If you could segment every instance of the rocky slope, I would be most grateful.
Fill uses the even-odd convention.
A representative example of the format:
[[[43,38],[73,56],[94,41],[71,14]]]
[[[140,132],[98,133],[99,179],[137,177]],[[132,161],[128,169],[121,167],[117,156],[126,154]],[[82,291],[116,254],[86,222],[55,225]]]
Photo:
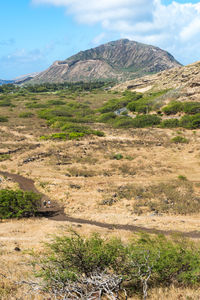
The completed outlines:
[[[125,39],[116,41],[110,42],[89,50],[79,52],[79,53],[63,61],[57,61],[45,71],[40,73],[31,81],[32,83],[51,82],[78,81],[83,80],[87,81],[91,80],[112,79],[122,81],[139,77],[145,74],[153,73],[179,66],[181,64],[177,62],[171,54],[156,47],[139,43]]]
[[[179,99],[180,100],[188,100],[188,99],[197,101],[200,100],[200,61],[195,63],[194,63],[187,66],[174,68],[172,69],[163,71],[153,75],[143,77],[125,82],[114,87],[114,89],[122,91],[128,89],[134,91],[140,92],[144,92],[150,90],[155,90],[172,89]]]

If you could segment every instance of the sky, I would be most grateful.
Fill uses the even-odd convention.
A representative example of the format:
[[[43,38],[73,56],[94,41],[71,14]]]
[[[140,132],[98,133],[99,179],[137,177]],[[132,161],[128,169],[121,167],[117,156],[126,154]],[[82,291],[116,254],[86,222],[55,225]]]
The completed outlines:
[[[57,60],[63,60],[80,51],[95,47],[101,44],[123,38],[157,46],[169,52],[180,62],[185,65],[200,60],[200,1],[192,0],[177,0],[173,1],[167,0],[18,0],[1,0],[0,9],[0,26],[1,30],[0,39],[0,79],[12,79],[22,75],[34,72],[39,72],[44,70]]]

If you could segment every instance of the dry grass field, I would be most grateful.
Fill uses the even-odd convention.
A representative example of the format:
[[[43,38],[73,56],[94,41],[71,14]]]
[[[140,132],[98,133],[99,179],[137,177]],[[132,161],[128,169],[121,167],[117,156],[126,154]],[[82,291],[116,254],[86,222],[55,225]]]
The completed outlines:
[[[108,125],[96,123],[92,125],[93,129],[104,131],[105,137],[86,136],[79,140],[54,141],[50,140],[41,140],[39,136],[53,134],[57,130],[48,126],[46,121],[37,117],[37,109],[29,109],[24,106],[35,96],[37,102],[44,103],[48,100],[57,100],[57,94],[44,94],[13,97],[12,102],[16,107],[0,107],[0,116],[7,116],[9,121],[0,123],[0,171],[18,174],[33,180],[38,190],[49,197],[52,201],[64,206],[66,215],[71,217],[111,224],[134,225],[144,230],[144,228],[187,233],[192,239],[194,231],[200,235],[200,130],[148,128],[142,129],[115,129]],[[28,293],[28,287],[13,284],[12,280],[21,281],[28,278],[31,268],[29,264],[30,257],[29,252],[33,249],[39,253],[43,247],[42,242],[49,240],[51,235],[72,228],[87,236],[92,232],[98,232],[105,236],[119,236],[126,242],[134,233],[127,230],[101,228],[97,226],[59,220],[43,218],[12,220],[5,220],[0,223],[0,270],[4,270],[9,278],[0,280],[0,299],[4,300],[19,299],[51,299],[44,295],[32,296]],[[158,289],[151,291],[150,299],[180,299],[195,300],[200,299],[200,290],[180,289],[170,287],[170,289]],[[81,103],[89,102],[94,110],[113,97],[113,93],[100,92],[98,93],[84,93],[75,99]],[[17,188],[18,184],[8,177],[1,176],[0,189],[9,188]],[[187,138],[188,143],[178,144],[172,143],[171,139],[178,135]],[[23,111],[31,111],[34,115],[26,119],[19,116]],[[199,243],[198,237],[194,242]],[[21,251],[16,251],[17,246]]]

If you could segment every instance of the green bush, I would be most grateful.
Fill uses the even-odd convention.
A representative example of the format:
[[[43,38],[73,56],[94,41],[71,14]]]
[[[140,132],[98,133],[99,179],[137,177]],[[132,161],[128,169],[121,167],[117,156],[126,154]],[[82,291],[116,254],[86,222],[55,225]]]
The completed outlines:
[[[31,112],[22,112],[24,113],[20,113],[19,116],[21,118],[29,118],[34,116],[35,115]]]
[[[200,103],[198,102],[185,102],[183,105],[183,110],[185,113],[193,115],[196,114],[200,113]]]
[[[32,192],[25,192],[21,190],[15,190],[17,191],[5,189],[0,190],[0,219],[17,218],[28,217],[35,216],[36,213],[38,209],[39,202],[41,198],[41,196]]]
[[[110,123],[108,122],[112,123],[113,120],[117,118],[116,114],[113,112],[106,112],[108,113],[104,113],[99,116],[98,121],[98,122],[107,123],[107,122]]]
[[[63,101],[59,100],[50,100],[46,103],[49,105],[55,105],[55,106],[59,105],[63,105],[67,104]]]
[[[175,144],[182,143],[188,143],[189,141],[189,140],[181,136],[177,136],[171,139],[172,144],[173,143],[177,143]]]
[[[187,129],[196,129],[200,128],[200,114],[194,114],[196,115],[188,116],[183,116],[180,120],[180,126]]]
[[[117,117],[116,120],[115,118],[112,124],[115,128],[133,128],[134,126],[133,118],[124,116],[119,116],[121,117]]]
[[[27,103],[24,105],[28,108],[37,108],[35,109],[40,108],[44,108],[48,107],[48,104],[33,102],[29,103]]]
[[[0,122],[8,122],[8,118],[4,116],[0,116]]]
[[[158,125],[161,123],[161,118],[156,115],[140,115],[136,116],[133,120],[133,127],[140,128],[148,127]]]
[[[177,237],[168,239],[162,235],[156,236],[151,236],[147,234],[142,234],[138,237],[134,238],[129,242],[125,244],[119,239],[103,239],[97,233],[87,238],[82,237],[75,232],[70,236],[55,236],[51,242],[46,244],[46,249],[44,254],[35,261],[36,265],[39,265],[40,270],[36,275],[42,279],[41,285],[51,294],[54,294],[54,290],[67,299],[69,288],[71,293],[69,298],[76,297],[80,297],[80,293],[87,294],[93,291],[93,279],[97,274],[99,282],[103,281],[104,276],[115,279],[120,279],[118,285],[112,291],[114,296],[117,291],[121,293],[125,289],[130,297],[137,294],[142,294],[146,281],[148,289],[172,286],[195,287],[200,283],[200,254],[198,249],[193,242]],[[108,284],[107,289],[103,289],[103,284],[95,286],[95,295],[101,290],[101,297],[108,295]],[[143,297],[147,294],[143,292]]]
[[[173,101],[171,102],[161,110],[167,115],[176,114],[179,112],[183,111],[184,104],[181,102],[177,101]]]
[[[113,112],[119,109],[126,107],[126,105],[131,101],[125,97],[118,99],[114,99],[110,100],[98,110],[102,113],[104,113]]]
[[[177,119],[170,119],[166,120],[163,120],[160,125],[161,128],[174,128],[179,127],[179,120]]]
[[[10,159],[10,155],[8,154],[0,154],[0,162],[3,161]]]
[[[123,159],[123,155],[119,153],[115,154],[112,156],[112,159],[120,160]]]

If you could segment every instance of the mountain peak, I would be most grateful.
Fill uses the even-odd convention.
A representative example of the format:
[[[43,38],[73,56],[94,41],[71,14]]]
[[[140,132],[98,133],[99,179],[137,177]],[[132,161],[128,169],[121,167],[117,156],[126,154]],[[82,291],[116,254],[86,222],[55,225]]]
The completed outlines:
[[[63,61],[57,61],[45,71],[36,76],[33,81],[38,83],[45,82],[54,82],[77,81],[112,80],[123,81],[140,77],[147,74],[151,74],[175,67],[180,66],[180,63],[176,61],[172,55],[165,51],[157,47],[140,43],[126,39],[119,39],[121,40],[112,41],[94,48],[79,52]]]

